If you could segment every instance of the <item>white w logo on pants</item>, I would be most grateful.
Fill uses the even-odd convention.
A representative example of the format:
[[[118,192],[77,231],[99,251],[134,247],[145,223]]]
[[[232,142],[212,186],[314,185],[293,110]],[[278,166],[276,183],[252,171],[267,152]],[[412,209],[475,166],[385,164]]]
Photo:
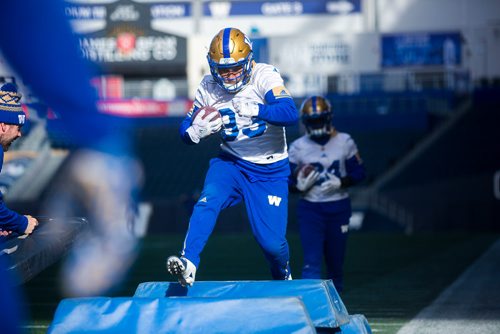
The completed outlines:
[[[273,205],[279,207],[280,203],[282,199],[280,197],[272,195],[268,195],[268,200],[270,205]]]

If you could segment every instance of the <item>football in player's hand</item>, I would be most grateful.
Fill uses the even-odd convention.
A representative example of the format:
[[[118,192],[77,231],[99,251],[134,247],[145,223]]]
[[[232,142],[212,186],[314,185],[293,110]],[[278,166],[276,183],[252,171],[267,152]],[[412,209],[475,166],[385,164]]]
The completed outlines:
[[[301,167],[301,171],[302,171],[305,177],[306,177],[312,172],[316,169],[315,168],[314,166],[310,164],[306,164]]]
[[[204,106],[196,111],[192,117],[192,119],[195,119],[204,109],[205,113],[203,114],[202,112],[202,116],[201,116],[203,120],[208,118],[208,119],[212,121],[217,119],[221,117],[220,113],[219,113],[218,109],[215,108],[211,106]],[[216,113],[216,115],[214,116],[209,117],[209,116],[214,113]]]

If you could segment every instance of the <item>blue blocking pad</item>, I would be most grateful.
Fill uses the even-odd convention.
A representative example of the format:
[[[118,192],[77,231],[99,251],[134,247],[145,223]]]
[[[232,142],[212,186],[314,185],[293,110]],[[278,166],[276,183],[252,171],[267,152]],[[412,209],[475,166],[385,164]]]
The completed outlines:
[[[353,315],[349,316],[350,320],[349,323],[341,326],[341,333],[344,334],[372,334],[372,332],[368,322],[364,315],[358,314]]]
[[[314,334],[316,331],[306,310],[301,300],[297,297],[267,298],[226,299],[214,298],[140,298],[120,297],[116,298],[102,297],[84,298],[64,299],[59,304],[53,321],[48,330],[48,334],[75,333],[190,333],[220,333],[224,334],[245,333],[283,334],[295,333]]]
[[[331,280],[309,279],[300,280],[280,281],[196,281],[192,287],[186,288],[177,283],[171,282],[150,282],[140,283],[133,297],[151,297],[155,298],[166,297],[201,297],[224,298],[250,298],[273,297],[301,297],[315,327],[320,328],[337,328],[349,322],[349,315]]]

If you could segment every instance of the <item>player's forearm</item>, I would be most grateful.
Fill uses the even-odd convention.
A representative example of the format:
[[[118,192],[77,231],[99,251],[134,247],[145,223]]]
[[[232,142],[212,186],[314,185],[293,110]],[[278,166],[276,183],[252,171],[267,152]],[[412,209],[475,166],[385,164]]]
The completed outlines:
[[[357,157],[352,157],[346,161],[346,166],[347,176],[341,178],[341,183],[342,181],[341,187],[344,188],[354,185],[362,181],[366,176],[365,168],[364,165],[359,163]]]
[[[259,103],[259,112],[258,117],[274,125],[283,126],[287,126],[295,124],[298,120],[298,113],[293,99],[289,98],[283,98],[279,99],[269,98],[266,94],[266,101],[269,103],[265,105]]]
[[[292,193],[296,193],[300,192],[296,187],[297,182],[298,166],[297,164],[290,162],[290,167],[291,175],[290,175],[288,180],[289,190]]]

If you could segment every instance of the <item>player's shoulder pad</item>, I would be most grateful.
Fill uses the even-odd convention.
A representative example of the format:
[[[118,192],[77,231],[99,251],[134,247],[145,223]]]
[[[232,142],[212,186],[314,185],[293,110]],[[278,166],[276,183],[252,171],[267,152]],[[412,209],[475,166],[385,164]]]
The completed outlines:
[[[296,148],[294,149],[300,150],[305,148],[308,144],[308,140],[310,140],[308,136],[309,135],[303,135],[292,142],[290,145],[291,147],[292,145]]]
[[[208,75],[204,75],[200,83],[200,85],[206,87],[208,85],[217,84],[212,75],[210,74],[206,74]]]
[[[274,66],[269,64],[263,63],[255,63],[253,70],[255,76],[264,75],[276,75],[276,74],[280,75],[280,73],[278,69]]]
[[[351,138],[350,134],[343,132],[337,132],[337,134],[338,138],[342,140],[343,142],[347,142],[353,139]]]
[[[336,135],[340,136],[339,138],[344,145],[349,148],[356,147],[356,144],[353,139],[348,133],[340,132]]]

